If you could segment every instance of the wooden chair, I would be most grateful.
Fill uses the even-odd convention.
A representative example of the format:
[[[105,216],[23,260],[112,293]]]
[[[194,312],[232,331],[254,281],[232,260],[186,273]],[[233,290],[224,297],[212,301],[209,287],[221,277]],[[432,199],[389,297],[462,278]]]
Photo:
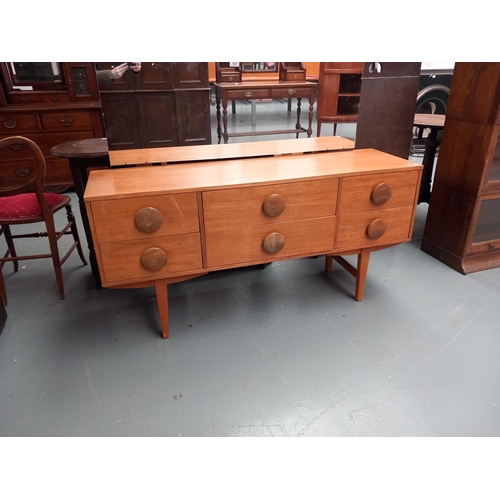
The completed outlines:
[[[66,195],[44,192],[44,183],[46,171],[46,164],[40,148],[32,141],[24,137],[14,136],[0,140],[0,159],[2,155],[2,150],[6,148],[24,153],[27,149],[34,156],[35,162],[33,168],[30,163],[26,168],[27,174],[8,186],[0,185],[0,236],[3,234],[7,243],[7,250],[4,256],[0,258],[0,300],[7,306],[7,296],[2,271],[4,264],[9,261],[13,262],[15,272],[18,272],[18,261],[31,259],[52,258],[60,299],[65,299],[61,266],[76,247],[83,264],[87,264],[81,246],[74,217],[71,208],[71,198]],[[48,237],[50,253],[18,256],[13,241],[18,238],[29,238]],[[10,227],[16,225],[29,224],[44,223],[46,231],[33,233],[13,234]],[[62,235],[72,235],[74,242],[64,257],[60,258],[58,245],[58,241]],[[54,213],[65,207],[68,224],[60,231],[55,230]]]

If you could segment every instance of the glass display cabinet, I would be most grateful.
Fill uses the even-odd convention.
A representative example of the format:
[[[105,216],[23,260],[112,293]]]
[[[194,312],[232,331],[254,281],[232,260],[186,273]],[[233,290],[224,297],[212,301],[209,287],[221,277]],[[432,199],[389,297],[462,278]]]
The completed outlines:
[[[446,119],[422,243],[422,250],[442,261],[454,269],[464,274],[500,266],[500,63],[496,62],[477,63],[456,63],[448,105]]]

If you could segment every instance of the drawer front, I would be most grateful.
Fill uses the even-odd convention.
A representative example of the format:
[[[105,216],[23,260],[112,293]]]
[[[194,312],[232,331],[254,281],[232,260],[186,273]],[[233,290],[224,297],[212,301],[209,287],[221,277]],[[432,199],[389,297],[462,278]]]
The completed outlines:
[[[221,73],[219,77],[219,81],[222,83],[241,82],[241,73],[233,72],[235,73]]]
[[[29,133],[23,134],[23,136],[35,142],[39,147],[46,158],[51,158],[52,156],[50,152],[54,146],[65,142],[93,138],[94,134],[93,131],[73,131],[61,132]],[[2,160],[6,161],[10,160],[14,161],[27,158],[33,158],[33,155],[29,149],[23,146],[20,150],[13,150],[9,148],[2,150]]]
[[[92,128],[92,117],[91,113],[81,112],[70,112],[66,113],[45,113],[41,115],[41,123],[43,129],[61,129]]]
[[[309,97],[314,95],[314,91],[310,89],[304,88],[292,88],[282,89],[276,88],[272,90],[271,95],[273,99],[294,98],[298,98]]]
[[[292,183],[269,186],[223,190],[203,193],[204,219],[206,230],[219,229],[222,225],[226,228],[233,228],[253,225],[268,224],[331,216],[335,215],[338,186],[338,179],[322,180]]]
[[[34,104],[42,102],[42,96],[37,93],[26,93],[22,92],[13,92],[9,94],[9,100],[14,104]]]
[[[231,90],[227,92],[227,100],[239,100],[254,99],[271,98],[271,91],[268,89],[253,89],[251,90]]]
[[[92,213],[99,242],[104,243],[116,241],[148,239],[147,238],[199,232],[198,211],[196,193],[142,197],[129,199],[117,199],[106,201],[92,202]]]
[[[41,129],[36,114],[0,114],[0,134],[18,135],[20,132],[29,131],[35,131]]]
[[[232,265],[270,262],[302,255],[318,255],[332,250],[335,226],[335,217],[327,217],[318,219],[273,224],[230,229],[223,227],[218,230],[206,231],[206,238],[207,267],[211,268]],[[269,253],[264,250],[264,241],[272,234],[280,235],[284,243],[281,249],[275,253]]]
[[[62,93],[57,93],[43,94],[42,97],[42,102],[55,103],[61,103],[70,102],[70,97],[69,93],[65,92],[60,92]]]
[[[22,181],[30,179],[35,169],[35,160],[30,159],[17,162],[0,162],[0,186],[11,187],[18,186]],[[73,182],[68,161],[64,158],[46,161],[46,170],[45,185],[50,186],[61,185],[72,186]]]
[[[174,275],[202,269],[201,245],[199,232],[191,234],[131,241],[107,243],[99,245],[99,250],[102,264],[101,275],[104,285],[110,285],[146,279],[159,279]],[[144,267],[142,262],[148,253],[154,249],[165,254],[166,262],[160,269],[151,270]]]
[[[354,249],[396,243],[409,240],[409,231],[412,221],[413,207],[398,207],[398,208],[374,210],[366,212],[343,214],[339,215],[338,224],[338,232],[335,246],[335,250]]]
[[[411,171],[409,172],[401,172],[350,177],[347,177],[342,180],[339,214],[359,212],[370,210],[376,210],[382,208],[391,208],[405,206],[411,206],[414,204],[418,177],[418,171]]]
[[[53,160],[51,159],[46,161],[46,171],[45,186],[73,186],[73,180],[70,169],[69,162],[66,158],[56,158]]]

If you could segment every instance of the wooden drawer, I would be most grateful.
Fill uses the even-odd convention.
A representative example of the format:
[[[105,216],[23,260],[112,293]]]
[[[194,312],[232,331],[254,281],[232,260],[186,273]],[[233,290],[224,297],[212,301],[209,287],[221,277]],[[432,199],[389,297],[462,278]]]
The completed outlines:
[[[318,255],[332,250],[336,217],[326,217],[317,219],[261,225],[230,229],[222,226],[221,229],[206,231],[207,268],[269,262],[299,256]],[[278,233],[284,237],[284,245],[280,251],[271,254],[264,251],[262,242],[273,233]]]
[[[185,273],[202,269],[201,245],[199,232],[189,234],[139,240],[108,243],[99,245],[101,272],[103,285],[111,285],[115,283],[155,279],[159,279],[173,275]],[[154,248],[159,249],[166,254],[166,263],[160,270],[149,270],[144,267],[141,261],[146,252]]]
[[[54,103],[69,102],[71,101],[70,96],[68,92],[62,92],[58,93],[42,94],[42,102]]]
[[[281,89],[277,88],[273,89],[272,88],[271,97],[275,99],[292,98],[300,98],[314,96],[314,89],[306,88],[298,88],[293,88]]]
[[[11,103],[16,104],[34,104],[42,102],[42,96],[37,93],[26,93],[22,92],[13,92],[9,94],[9,99]]]
[[[17,135],[26,131],[35,131],[41,129],[36,114],[18,114],[14,113],[12,114],[0,114],[0,134]]]
[[[271,93],[270,89],[253,89],[251,90],[232,90],[227,92],[227,96],[228,100],[237,100],[256,99],[271,98]]]
[[[413,206],[388,209],[381,209],[364,212],[350,213],[339,215],[338,226],[338,232],[336,240],[335,249],[352,249],[396,243],[409,240],[409,230],[411,225],[413,210]],[[381,234],[382,229],[385,225],[385,231]]]
[[[41,114],[41,123],[43,129],[61,129],[92,128],[92,114],[87,112],[69,112],[67,113],[47,113]]]
[[[28,159],[23,161],[11,162],[0,162],[0,186],[13,187],[17,185],[23,180],[28,180],[35,170],[35,160]],[[45,186],[65,185],[69,186],[73,184],[71,173],[67,159],[61,158],[60,159],[48,160],[46,163],[46,171]]]
[[[56,132],[34,133],[29,133],[23,134],[23,136],[35,142],[43,152],[45,158],[51,158],[52,156],[50,152],[53,146],[66,142],[92,138],[94,137],[93,131],[78,131]],[[9,148],[2,150],[2,160],[8,161],[10,160],[14,161],[29,158],[33,158],[33,153],[25,147],[18,150],[13,150]]]
[[[409,172],[400,172],[384,174],[378,174],[362,176],[347,177],[342,180],[339,214],[359,212],[370,210],[377,210],[381,208],[390,208],[413,205],[417,187],[418,171],[411,171]]]
[[[218,229],[222,226],[226,228],[232,228],[264,224],[273,224],[277,222],[284,222],[330,216],[335,215],[338,185],[338,179],[321,180],[245,188],[232,189],[208,192],[203,192],[204,222],[207,230]],[[273,208],[284,202],[284,210],[276,215]],[[270,215],[265,215],[266,208]]]
[[[186,194],[163,195],[124,199],[117,199],[106,201],[97,201],[92,203],[92,212],[99,243],[128,240],[135,240],[172,235],[199,232],[198,211],[196,193],[184,193]],[[144,230],[140,230],[136,222],[136,215],[140,227],[142,219]]]

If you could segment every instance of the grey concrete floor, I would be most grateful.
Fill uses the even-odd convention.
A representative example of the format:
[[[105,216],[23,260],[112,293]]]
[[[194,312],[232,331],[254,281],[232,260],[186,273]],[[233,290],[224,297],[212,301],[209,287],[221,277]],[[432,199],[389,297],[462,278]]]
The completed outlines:
[[[419,250],[428,206],[420,205],[412,241],[372,254],[363,302],[353,300],[354,280],[340,265],[325,275],[323,257],[276,262],[263,269],[255,267],[213,273],[203,277],[169,286],[171,339],[161,339],[154,289],[110,290],[96,288],[88,266],[83,266],[75,252],[63,266],[66,300],[59,301],[53,272],[49,260],[25,261],[16,275],[8,264],[3,270],[8,296],[8,319],[0,339],[0,436],[298,436],[311,437],[356,436],[500,436],[500,268],[463,276]],[[272,125],[286,103],[257,104],[257,126]],[[238,104],[237,114],[230,119],[246,127],[250,106]],[[354,137],[355,126],[340,125],[336,134]],[[44,240],[33,243],[19,242],[18,248],[42,248]],[[76,197],[70,191],[76,216],[80,222]],[[277,135],[257,140],[285,138]],[[322,134],[332,133],[325,125]]]

